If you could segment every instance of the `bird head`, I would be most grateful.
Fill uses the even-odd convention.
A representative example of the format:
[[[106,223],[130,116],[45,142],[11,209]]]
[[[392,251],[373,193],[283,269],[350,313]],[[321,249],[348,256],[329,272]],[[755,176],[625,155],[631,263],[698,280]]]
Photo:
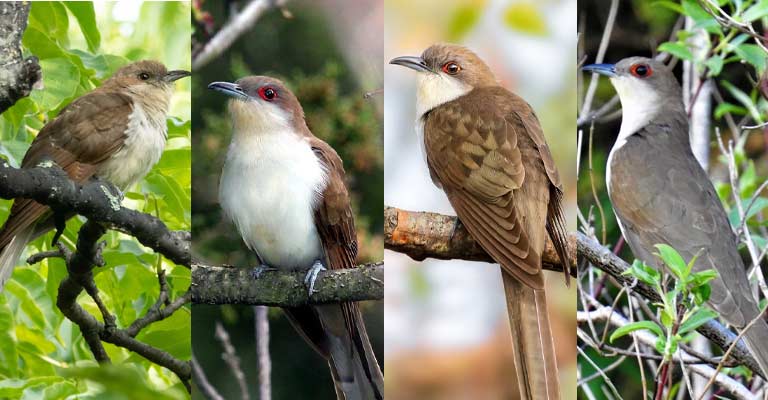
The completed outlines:
[[[233,124],[236,131],[244,130],[259,133],[291,128],[293,126],[304,123],[304,113],[299,101],[283,82],[277,79],[265,76],[249,76],[238,80],[234,83],[226,82],[214,82],[208,85],[209,89],[220,92],[230,97],[229,109],[233,119]]]
[[[137,99],[163,110],[167,110],[171,95],[173,82],[184,77],[190,76],[190,72],[182,70],[176,70],[168,71],[162,63],[150,60],[143,60],[126,65],[121,68],[102,84],[101,88],[105,90],[119,89]]]
[[[475,88],[498,85],[495,77],[488,66],[474,52],[463,46],[451,44],[435,44],[426,49],[421,56],[405,56],[392,59],[389,64],[404,66],[418,72],[417,104],[420,116],[438,106],[468,93]]]
[[[633,133],[649,122],[657,118],[662,111],[667,112],[684,111],[681,89],[671,69],[660,61],[643,57],[628,57],[615,64],[593,64],[582,67],[584,71],[597,73],[608,77],[616,90],[622,105],[622,132],[628,135]]]

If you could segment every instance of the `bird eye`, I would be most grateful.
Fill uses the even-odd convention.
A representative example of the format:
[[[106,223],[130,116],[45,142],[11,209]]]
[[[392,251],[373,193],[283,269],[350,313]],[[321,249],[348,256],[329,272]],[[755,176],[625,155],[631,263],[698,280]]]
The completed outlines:
[[[274,100],[277,96],[277,91],[274,89],[270,87],[263,87],[261,88],[260,88],[258,94],[259,92],[260,97],[265,100],[270,101]]]
[[[630,67],[630,71],[632,75],[633,75],[640,78],[646,78],[652,75],[652,69],[649,65],[645,64],[635,64]]]
[[[446,62],[442,67],[442,71],[450,75],[454,75],[461,71],[461,67],[457,64],[454,62]]]
[[[149,74],[145,72],[142,72],[138,74],[139,79],[146,81],[150,78],[150,75]]]

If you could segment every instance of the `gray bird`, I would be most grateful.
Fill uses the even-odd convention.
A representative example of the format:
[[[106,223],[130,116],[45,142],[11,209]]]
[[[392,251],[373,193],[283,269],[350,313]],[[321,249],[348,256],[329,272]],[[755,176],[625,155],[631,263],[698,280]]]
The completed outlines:
[[[752,294],[743,262],[738,251],[738,240],[733,232],[725,211],[708,176],[694,156],[689,142],[689,123],[682,100],[681,89],[671,70],[659,61],[641,57],[631,57],[614,64],[589,64],[582,69],[609,77],[620,98],[623,111],[621,128],[607,161],[606,176],[608,191],[620,228],[635,257],[650,265],[662,268],[662,264],[653,254],[656,244],[666,244],[676,249],[687,262],[698,256],[693,271],[715,269],[719,275],[711,284],[711,296],[708,303],[730,324],[741,329],[754,319],[760,311],[756,300]],[[760,319],[743,337],[764,373],[768,373],[768,324]]]

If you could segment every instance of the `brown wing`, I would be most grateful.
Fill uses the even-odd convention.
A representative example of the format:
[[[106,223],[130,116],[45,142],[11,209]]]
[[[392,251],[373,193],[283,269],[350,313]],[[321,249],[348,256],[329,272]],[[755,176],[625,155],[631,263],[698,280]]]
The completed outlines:
[[[562,207],[563,193],[563,188],[555,162],[552,156],[538,119],[530,105],[521,98],[510,93],[512,101],[501,103],[507,106],[505,111],[506,115],[516,114],[537,149],[550,183],[550,192],[547,217],[547,230],[563,267],[567,286],[570,282],[571,257],[568,245],[568,231]],[[492,89],[499,96],[503,96],[507,91],[501,87]]]
[[[132,110],[130,98],[126,95],[115,93],[94,91],[77,99],[70,104],[52,121],[45,125],[31,145],[22,162],[22,168],[31,168],[46,160],[52,161],[65,170],[73,181],[80,183],[84,182],[96,172],[99,165],[121,146],[125,137],[125,128]],[[4,247],[20,230],[34,223],[49,209],[30,199],[17,199],[12,206],[10,214],[0,234],[0,248]]]
[[[431,111],[425,118],[425,143],[430,171],[439,181],[462,222],[477,241],[506,271],[533,288],[543,288],[540,254],[536,249],[522,223],[523,215],[519,215],[515,205],[524,181],[527,177],[519,140],[526,132],[526,127],[516,119],[507,118],[494,101],[487,98],[489,94],[476,89],[471,93]]]

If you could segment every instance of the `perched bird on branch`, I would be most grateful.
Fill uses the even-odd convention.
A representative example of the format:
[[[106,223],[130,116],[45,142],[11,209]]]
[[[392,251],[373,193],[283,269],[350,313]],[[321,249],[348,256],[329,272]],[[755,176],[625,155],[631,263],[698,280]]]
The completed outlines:
[[[596,64],[584,66],[583,70],[597,73],[609,77],[619,96],[622,106],[622,122],[618,136],[607,161],[606,174],[607,188],[620,229],[636,258],[661,270],[663,264],[653,253],[657,244],[666,244],[676,249],[687,262],[697,257],[692,271],[715,269],[719,276],[712,281],[709,303],[729,324],[742,329],[760,314],[760,310],[752,292],[738,248],[738,241],[712,183],[692,152],[689,137],[689,121],[683,104],[681,88],[671,70],[659,61],[642,57],[630,57],[613,64]],[[762,317],[743,336],[764,374],[768,374],[768,325]]]
[[[21,168],[31,168],[46,162],[52,162],[62,168],[74,182],[82,184],[92,178],[98,178],[109,182],[120,190],[124,190],[143,178],[160,159],[167,137],[166,119],[174,81],[190,75],[188,71],[177,70],[169,71],[160,62],[144,60],[124,66],[97,88],[73,101],[41,129],[23,158]],[[18,259],[28,242],[56,227],[55,243],[63,230],[65,221],[73,215],[63,211],[54,213],[47,207],[29,199],[16,199],[0,234],[0,292],[11,274]]]
[[[220,180],[219,199],[223,210],[232,219],[247,246],[255,252],[261,264],[258,275],[271,269],[307,271],[305,282],[311,297],[318,272],[327,269],[355,268],[357,252],[356,232],[341,159],[328,144],[314,136],[305,123],[303,109],[294,94],[279,80],[263,76],[250,76],[234,82],[213,82],[208,87],[232,98],[229,105],[233,128],[232,139]],[[383,377],[369,340],[362,316],[356,303],[345,303],[283,308],[291,323],[309,344],[328,361],[338,398],[348,400],[383,399]]]
[[[428,168],[433,182],[444,190],[460,221],[479,244],[501,267],[512,334],[515,365],[521,399],[553,399],[560,398],[556,358],[547,309],[541,258],[548,234],[554,243],[568,279],[567,232],[561,206],[563,194],[559,176],[538,120],[531,107],[522,99],[499,85],[489,67],[474,53],[465,47],[448,44],[437,44],[430,47],[419,57],[404,56],[393,59],[389,62],[418,71],[417,112],[417,129],[423,137]]]

